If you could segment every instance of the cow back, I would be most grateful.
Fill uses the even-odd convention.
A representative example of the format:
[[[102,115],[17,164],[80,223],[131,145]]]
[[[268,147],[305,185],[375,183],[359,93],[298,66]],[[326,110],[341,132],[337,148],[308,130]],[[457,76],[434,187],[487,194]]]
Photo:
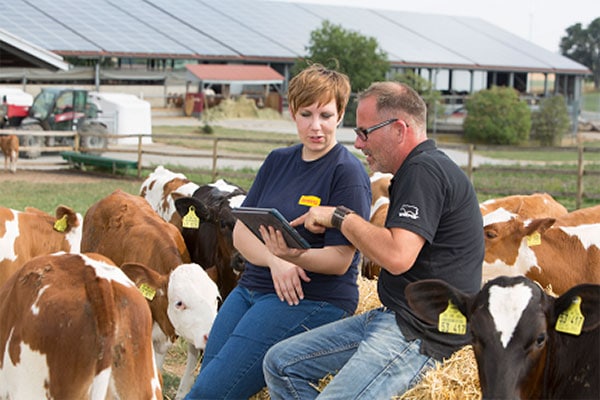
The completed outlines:
[[[0,397],[17,398],[49,398],[64,399],[87,398],[91,392],[102,398],[161,399],[160,381],[154,361],[151,338],[152,320],[145,300],[132,283],[109,259],[96,254],[72,254],[60,253],[35,258],[27,263],[0,288],[0,358],[3,362],[0,371]]]

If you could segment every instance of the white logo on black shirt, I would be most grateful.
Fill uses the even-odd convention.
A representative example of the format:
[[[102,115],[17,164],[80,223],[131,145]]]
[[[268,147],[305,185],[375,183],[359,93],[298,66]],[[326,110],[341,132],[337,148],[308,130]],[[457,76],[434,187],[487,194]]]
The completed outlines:
[[[407,204],[403,204],[400,209],[398,216],[401,217],[407,217],[415,220],[419,218],[419,210],[417,206]]]

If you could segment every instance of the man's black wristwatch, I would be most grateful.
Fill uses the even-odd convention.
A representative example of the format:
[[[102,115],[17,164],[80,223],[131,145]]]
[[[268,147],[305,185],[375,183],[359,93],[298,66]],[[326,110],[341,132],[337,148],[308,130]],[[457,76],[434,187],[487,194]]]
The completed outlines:
[[[337,206],[334,211],[332,215],[331,221],[331,225],[335,228],[339,230],[341,229],[341,226],[344,219],[348,214],[354,213],[354,211],[353,211],[348,208],[344,206]]]

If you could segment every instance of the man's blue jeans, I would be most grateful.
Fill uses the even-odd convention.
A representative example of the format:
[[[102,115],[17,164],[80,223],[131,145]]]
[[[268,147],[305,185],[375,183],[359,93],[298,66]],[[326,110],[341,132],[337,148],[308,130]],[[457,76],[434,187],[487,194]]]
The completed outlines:
[[[273,293],[266,294],[248,290],[238,286],[228,296],[218,313],[208,339],[200,372],[186,399],[247,399],[265,387],[262,364],[265,353],[274,344],[286,338],[347,316],[347,312],[326,302],[303,300],[297,306],[290,306],[281,300]]]
[[[398,326],[393,312],[381,308],[335,322],[290,338],[275,345],[268,351],[263,364],[265,379],[268,385],[271,399],[345,399],[389,399],[393,396],[401,394],[415,384],[421,377],[422,372],[436,364],[434,360],[419,352],[420,340],[406,341]],[[319,380],[329,374],[336,376],[320,394],[317,389]]]

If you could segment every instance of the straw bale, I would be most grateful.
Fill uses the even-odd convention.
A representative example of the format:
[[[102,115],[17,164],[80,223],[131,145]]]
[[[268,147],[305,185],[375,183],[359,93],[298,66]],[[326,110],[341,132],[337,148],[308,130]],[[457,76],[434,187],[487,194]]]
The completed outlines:
[[[426,372],[420,382],[399,397],[394,397],[394,400],[480,400],[482,397],[479,382],[477,365],[471,345],[467,345],[453,354],[450,358],[445,360],[441,363],[436,363],[435,367]]]

